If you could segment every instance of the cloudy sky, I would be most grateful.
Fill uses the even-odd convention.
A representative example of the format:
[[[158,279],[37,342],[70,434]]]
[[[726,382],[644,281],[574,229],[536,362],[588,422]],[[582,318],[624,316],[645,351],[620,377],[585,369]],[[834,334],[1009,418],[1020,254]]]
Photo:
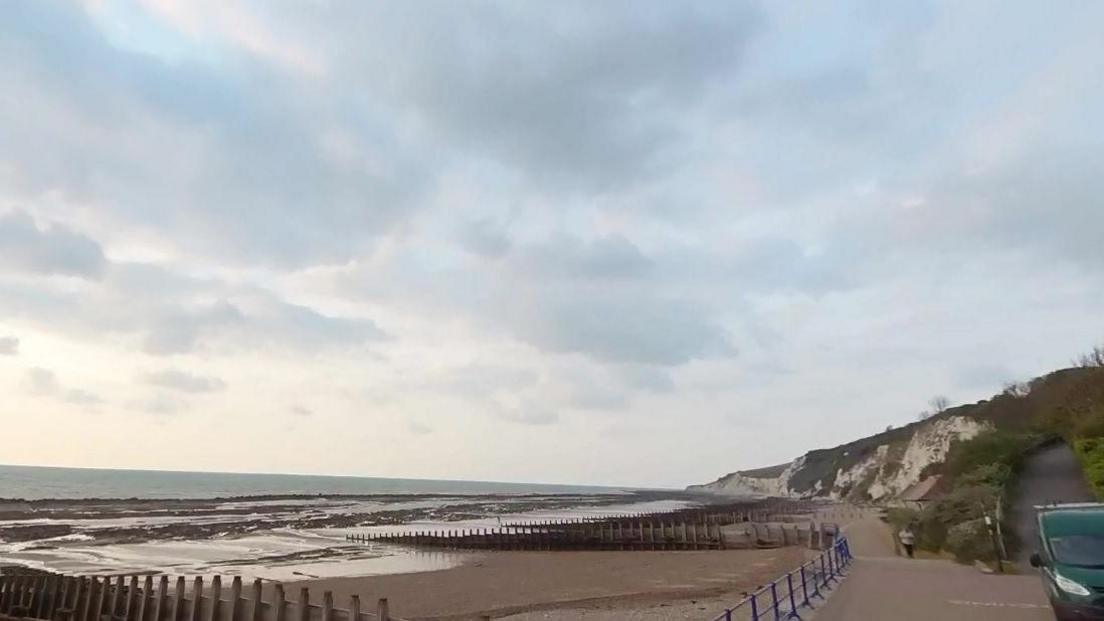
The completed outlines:
[[[960,403],[988,397],[1005,383],[1057,368],[1104,337],[1104,37],[1104,4],[1094,2],[796,3],[682,2],[237,2],[85,0],[5,3],[0,21],[0,379],[1,463],[682,486],[741,468],[771,464],[912,420],[935,393]]]

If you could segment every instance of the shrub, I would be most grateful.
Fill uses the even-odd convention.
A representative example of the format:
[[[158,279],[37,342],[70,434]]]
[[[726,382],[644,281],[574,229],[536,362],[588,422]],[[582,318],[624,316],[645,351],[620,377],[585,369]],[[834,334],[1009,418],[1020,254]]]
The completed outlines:
[[[947,459],[947,473],[956,478],[984,466],[998,464],[1006,466],[1010,475],[1019,468],[1026,452],[1037,442],[1037,438],[1031,434],[1016,433],[1003,430],[992,430],[980,434],[968,440],[956,443],[952,446]]]
[[[946,539],[945,548],[954,555],[956,560],[964,563],[968,563],[978,560],[990,561],[995,559],[992,539],[983,519],[974,519],[954,525],[948,531]]]
[[[978,467],[960,476],[956,481],[956,485],[963,486],[986,486],[999,490],[1003,489],[1012,481],[1013,471],[1010,465],[1003,463],[993,463]]]
[[[1098,498],[1104,498],[1104,437],[1097,437],[1074,441],[1074,449],[1081,463],[1087,481]]]
[[[933,512],[926,511],[921,514],[917,527],[914,531],[917,539],[917,546],[928,551],[937,552],[941,550],[945,544],[948,532],[948,524],[939,520]]]

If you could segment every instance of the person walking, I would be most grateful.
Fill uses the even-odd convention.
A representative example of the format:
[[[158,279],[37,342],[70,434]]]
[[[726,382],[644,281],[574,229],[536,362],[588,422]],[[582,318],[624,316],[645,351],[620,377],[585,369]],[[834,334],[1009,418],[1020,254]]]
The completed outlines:
[[[915,536],[908,525],[905,525],[898,534],[898,538],[902,546],[905,550],[909,559],[914,558],[914,554]]]

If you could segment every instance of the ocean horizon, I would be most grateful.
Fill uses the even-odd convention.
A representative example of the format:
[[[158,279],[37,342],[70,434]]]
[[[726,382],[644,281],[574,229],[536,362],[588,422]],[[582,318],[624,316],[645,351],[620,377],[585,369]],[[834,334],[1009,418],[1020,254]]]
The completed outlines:
[[[0,500],[79,499],[199,499],[280,495],[378,495],[383,494],[406,495],[435,494],[457,495],[522,494],[603,494],[641,490],[637,487],[530,483],[436,479],[416,479],[339,475],[210,472],[158,470],[83,468],[19,465],[0,465]]]

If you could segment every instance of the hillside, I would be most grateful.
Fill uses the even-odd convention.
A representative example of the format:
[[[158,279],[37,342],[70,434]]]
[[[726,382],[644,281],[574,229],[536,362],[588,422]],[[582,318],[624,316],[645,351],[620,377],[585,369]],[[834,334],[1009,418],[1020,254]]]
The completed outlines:
[[[953,445],[988,430],[1031,431],[1075,439],[1104,436],[1104,367],[1078,367],[1060,370],[1024,383],[1014,385],[990,399],[948,409],[927,419],[831,448],[813,450],[787,464],[730,473],[708,484],[688,486],[688,491],[733,495],[753,495],[846,498],[857,500],[881,500],[899,496],[931,475],[946,474],[945,461]]]

